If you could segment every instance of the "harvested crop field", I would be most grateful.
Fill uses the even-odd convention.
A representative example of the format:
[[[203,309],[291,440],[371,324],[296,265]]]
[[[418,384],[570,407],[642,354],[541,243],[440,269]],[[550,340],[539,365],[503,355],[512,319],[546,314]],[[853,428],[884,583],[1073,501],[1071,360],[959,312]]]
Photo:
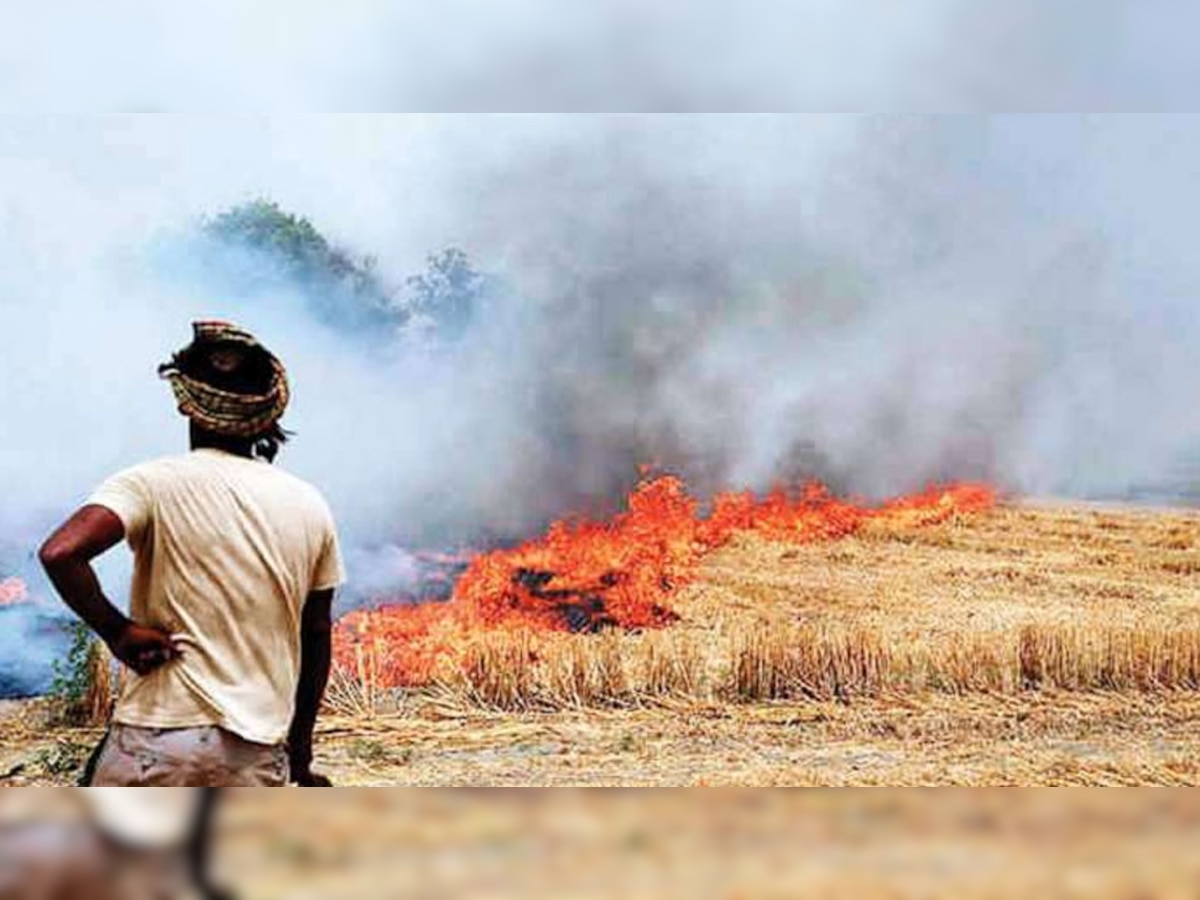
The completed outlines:
[[[678,624],[640,634],[491,633],[467,649],[462,666],[435,686],[392,699],[344,672],[318,742],[320,764],[344,785],[1197,785],[1200,773],[1200,517],[1192,512],[1022,503],[921,528],[901,521],[873,524],[841,540],[787,546],[745,534],[705,559],[699,579],[675,599]],[[7,706],[0,744],[0,772],[5,784],[64,783],[93,732],[43,729],[38,705]]]

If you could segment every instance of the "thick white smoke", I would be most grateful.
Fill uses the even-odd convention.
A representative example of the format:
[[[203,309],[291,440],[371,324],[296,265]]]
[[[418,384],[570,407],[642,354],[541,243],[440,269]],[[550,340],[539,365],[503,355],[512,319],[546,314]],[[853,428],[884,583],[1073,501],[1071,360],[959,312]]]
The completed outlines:
[[[375,591],[414,568],[386,546],[521,536],[556,515],[610,505],[646,461],[685,470],[702,491],[816,474],[847,490],[877,494],[912,489],[933,478],[988,477],[1009,490],[1087,496],[1186,495],[1200,430],[1188,411],[1200,378],[1191,223],[1197,208],[1200,127],[1191,116],[708,115],[704,116],[430,117],[9,117],[0,124],[0,302],[6,340],[1,351],[0,561],[26,575],[37,540],[106,474],[148,456],[181,450],[185,433],[153,368],[187,339],[191,317],[230,316],[258,331],[290,364],[298,394],[289,424],[300,434],[283,463],[324,487],[340,515],[361,585]],[[420,269],[425,254],[456,243],[507,285],[459,345],[434,351],[409,344],[383,356],[315,322],[289,296],[230,296],[179,261],[180,236],[200,216],[262,194],[310,218],[337,243],[375,256],[393,283]]]
[[[1136,487],[1169,484],[1194,451],[1194,427],[1180,412],[1195,381],[1188,349],[1198,326],[1184,287],[1191,280],[1179,219],[1191,202],[1186,184],[1196,137],[1191,120],[1111,117],[932,117],[868,117],[843,124],[840,144],[805,121],[743,123],[735,136],[703,125],[651,136],[635,125],[604,154],[584,145],[490,182],[492,192],[471,194],[477,209],[489,198],[511,213],[481,217],[486,223],[518,218],[529,224],[506,239],[510,254],[547,296],[575,293],[545,338],[570,352],[546,366],[578,369],[556,382],[595,437],[638,434],[670,459],[672,440],[725,482],[762,484],[807,463],[852,489],[881,492],[911,488],[928,477],[984,476],[1025,491],[1122,495]],[[815,145],[826,149],[815,162],[800,155]],[[1155,173],[1134,160],[1154,155]],[[601,373],[626,372],[625,383]]]
[[[7,243],[0,284],[10,340],[1,361],[8,434],[0,453],[6,531],[38,530],[114,467],[179,446],[183,433],[153,366],[186,339],[190,317],[227,314],[261,330],[289,361],[298,384],[290,464],[327,486],[352,530],[415,537],[426,531],[517,535],[553,515],[612,497],[641,460],[688,468],[709,488],[817,472],[854,491],[906,490],[934,477],[991,476],[1013,490],[1114,495],[1167,482],[1194,450],[1196,429],[1183,411],[1195,379],[1188,223],[1194,201],[1189,173],[1200,136],[1190,116],[721,116],[695,117],[574,117],[392,120],[20,119],[6,122],[1,211]],[[460,346],[434,354],[410,346],[383,360],[311,320],[286,298],[219,296],[189,269],[170,270],[155,250],[200,216],[261,193],[309,216],[343,245],[376,255],[394,283],[421,267],[423,254],[459,242],[512,293],[489,306]]]

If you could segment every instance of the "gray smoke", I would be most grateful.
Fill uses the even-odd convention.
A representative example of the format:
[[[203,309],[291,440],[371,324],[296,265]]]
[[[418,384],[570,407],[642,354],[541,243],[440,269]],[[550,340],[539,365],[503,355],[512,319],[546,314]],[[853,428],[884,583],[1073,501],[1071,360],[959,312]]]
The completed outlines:
[[[1194,192],[1189,175],[1200,135],[1189,116],[711,116],[662,118],[629,116],[355,124],[357,130],[308,132],[298,123],[223,124],[165,119],[35,122],[8,130],[4,213],[11,254],[1,278],[12,335],[3,357],[6,418],[12,430],[0,452],[6,531],[38,530],[115,467],[178,447],[183,433],[153,366],[185,339],[194,316],[228,315],[262,331],[290,362],[298,387],[290,465],[326,486],[351,531],[413,540],[520,536],[561,513],[611,504],[645,461],[684,471],[705,491],[817,475],[846,490],[880,496],[948,478],[990,478],[1012,491],[1115,496],[1173,483],[1196,451],[1196,429],[1183,413],[1197,374],[1190,350],[1197,326],[1188,291],[1194,272],[1186,239]],[[484,308],[461,343],[434,347],[400,336],[384,357],[314,322],[287,293],[232,295],[158,251],[196,218],[257,189],[306,214],[353,250],[375,253],[394,284],[419,268],[424,253],[458,242],[508,287]]]
[[[1187,290],[1194,273],[1181,239],[1193,200],[1188,175],[1200,136],[1189,117],[864,116],[838,120],[790,117],[653,122],[631,117],[511,161],[464,185],[463,213],[474,243],[507,260],[507,275],[526,292],[520,334],[503,371],[537,402],[519,420],[529,424],[512,489],[541,484],[533,502],[561,506],[551,487],[566,484],[585,498],[617,494],[638,458],[684,470],[705,490],[817,475],[846,490],[875,496],[917,488],[934,479],[987,478],[1012,491],[1080,496],[1181,495],[1198,452],[1197,428],[1184,412],[1200,371],[1191,350],[1200,323]]]
[[[400,547],[521,538],[561,514],[610,510],[645,462],[683,471],[701,493],[820,476],[842,490],[876,496],[919,488],[932,479],[986,478],[1013,492],[1109,497],[1190,495],[1200,429],[1188,411],[1200,379],[1192,223],[1199,200],[1200,126],[1188,115],[710,115],[700,116],[576,116],[382,119],[10,118],[0,125],[0,306],[7,335],[1,353],[0,531],[15,558],[1,574],[29,574],[36,541],[106,474],[150,456],[181,450],[185,433],[153,368],[186,339],[191,317],[230,316],[258,331],[289,363],[297,389],[290,425],[300,434],[283,463],[326,489],[344,526],[359,593],[383,591],[422,570]],[[384,276],[399,286],[429,252],[458,244],[502,284],[459,343],[437,345],[399,334],[384,354],[315,321],[285,288],[266,295],[225,293],[179,260],[180,238],[198,217],[261,194],[307,216],[341,245],[378,256]]]

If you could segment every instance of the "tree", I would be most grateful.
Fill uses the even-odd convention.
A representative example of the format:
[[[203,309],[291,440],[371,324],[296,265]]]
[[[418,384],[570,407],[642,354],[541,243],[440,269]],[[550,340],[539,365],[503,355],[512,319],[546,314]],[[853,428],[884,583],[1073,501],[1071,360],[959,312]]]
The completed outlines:
[[[282,286],[299,295],[316,317],[332,327],[385,340],[397,334],[403,325],[412,325],[411,335],[430,335],[448,342],[462,338],[486,298],[499,293],[499,281],[476,270],[465,251],[452,247],[427,257],[427,270],[407,279],[403,296],[390,289],[379,273],[374,256],[357,256],[330,243],[308,219],[283,210],[274,201],[260,199],[233,207],[202,223],[201,233],[215,251],[202,261],[234,290],[249,296],[265,295]]]
[[[428,257],[426,271],[406,280],[410,291],[409,308],[413,313],[431,323],[438,336],[452,339],[461,337],[480,308],[488,288],[489,279],[475,269],[466,253],[459,248],[450,248]]]
[[[308,219],[283,210],[273,201],[260,199],[231,208],[202,224],[203,235],[222,251],[220,269],[243,289],[270,288],[278,281],[296,289],[319,319],[342,330],[392,333],[408,316],[379,275],[374,257],[356,257],[330,243]],[[248,254],[250,265],[244,264]]]

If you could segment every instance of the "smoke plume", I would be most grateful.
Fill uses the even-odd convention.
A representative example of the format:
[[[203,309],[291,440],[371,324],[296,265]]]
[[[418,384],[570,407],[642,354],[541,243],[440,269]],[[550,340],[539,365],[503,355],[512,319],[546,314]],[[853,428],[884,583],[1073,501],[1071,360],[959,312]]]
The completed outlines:
[[[1191,226],[1197,206],[1200,129],[1190,115],[706,115],[702,116],[358,117],[271,119],[9,117],[0,127],[0,301],[6,337],[1,355],[0,578],[31,573],[36,542],[107,474],[147,457],[182,450],[185,431],[154,368],[187,339],[192,317],[231,317],[257,332],[289,363],[297,393],[289,424],[298,434],[282,463],[325,489],[343,525],[357,597],[387,591],[421,568],[397,548],[517,539],[561,515],[611,509],[645,462],[681,471],[702,492],[820,476],[841,490],[875,496],[915,489],[934,479],[986,478],[1013,492],[1089,497],[1188,497],[1200,448],[1200,425],[1187,413],[1199,379]],[[196,264],[190,236],[198,219],[258,195],[311,218],[338,245],[378,257],[381,275],[398,289],[432,251],[460,245],[497,286],[459,339],[435,343],[401,333],[370,344],[315,319],[299,299],[306,285],[238,290]]]

